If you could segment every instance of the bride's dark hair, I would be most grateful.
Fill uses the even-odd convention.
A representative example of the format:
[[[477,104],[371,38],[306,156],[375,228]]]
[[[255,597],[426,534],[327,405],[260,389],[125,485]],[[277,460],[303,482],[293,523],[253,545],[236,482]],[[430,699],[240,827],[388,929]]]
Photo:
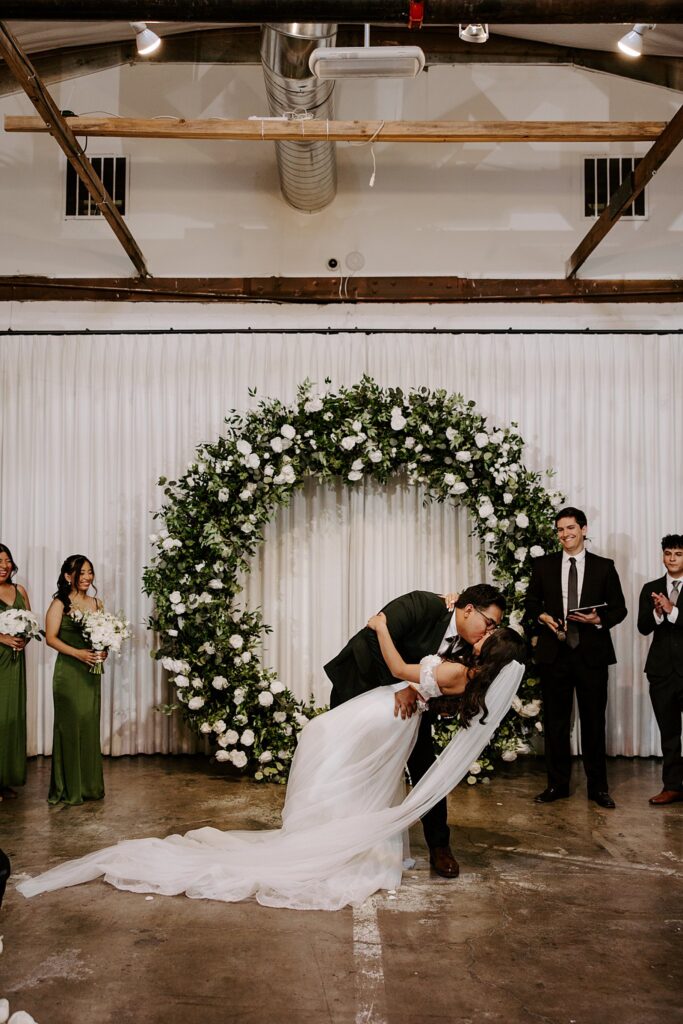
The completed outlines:
[[[93,588],[97,594],[97,589],[94,585],[94,570],[93,563],[87,556],[76,554],[68,557],[63,563],[61,567],[57,585],[57,590],[53,596],[56,599],[60,600],[64,607],[64,613],[68,614],[71,608],[70,595],[71,590],[75,588],[84,564],[88,564],[93,572]],[[69,582],[66,577],[68,573],[72,578],[73,584]]]
[[[524,662],[527,652],[525,640],[511,627],[499,627],[485,641],[478,656],[471,652],[444,659],[460,662],[468,667],[468,681],[463,694],[438,697],[429,701],[429,709],[446,717],[455,718],[461,727],[467,727],[473,718],[481,714],[481,721],[485,723],[488,712],[485,698],[490,685],[503,668],[514,660]]]

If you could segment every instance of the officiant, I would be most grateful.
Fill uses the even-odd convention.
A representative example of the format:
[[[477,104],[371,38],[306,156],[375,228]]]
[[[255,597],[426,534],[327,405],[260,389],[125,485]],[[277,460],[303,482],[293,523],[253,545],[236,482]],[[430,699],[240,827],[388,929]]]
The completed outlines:
[[[566,506],[555,517],[557,537],[563,551],[535,558],[527,592],[526,613],[537,634],[535,659],[540,671],[543,699],[547,788],[535,797],[536,802],[544,804],[568,797],[571,771],[570,740],[573,697],[576,692],[581,730],[581,743],[588,798],[604,808],[612,809],[616,806],[609,792],[606,765],[605,721],[608,692],[608,666],[617,662],[609,630],[626,618],[627,611],[619,577],[613,561],[586,551],[587,518],[583,510]]]

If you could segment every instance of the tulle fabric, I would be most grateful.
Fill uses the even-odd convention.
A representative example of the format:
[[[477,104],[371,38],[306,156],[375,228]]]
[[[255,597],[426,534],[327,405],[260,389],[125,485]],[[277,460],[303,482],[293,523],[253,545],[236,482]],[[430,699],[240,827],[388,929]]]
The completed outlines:
[[[403,768],[417,736],[419,715],[406,720],[394,717],[394,695],[390,688],[378,687],[312,720],[303,730],[291,769],[280,829],[265,831],[223,831],[207,827],[181,835],[127,841],[61,865],[18,885],[18,891],[28,897],[102,877],[121,890],[233,902],[253,897],[262,905],[295,909],[337,910],[347,905],[358,905],[379,889],[394,889],[400,885],[403,860],[403,832],[461,780],[505,715],[522,678],[523,667],[514,661],[502,671],[489,689],[487,722],[478,720],[459,732],[407,797],[402,794]]]

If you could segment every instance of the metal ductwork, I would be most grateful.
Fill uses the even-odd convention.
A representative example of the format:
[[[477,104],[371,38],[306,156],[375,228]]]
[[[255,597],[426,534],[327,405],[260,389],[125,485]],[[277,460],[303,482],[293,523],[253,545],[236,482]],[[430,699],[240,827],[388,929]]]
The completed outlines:
[[[270,112],[272,116],[313,116],[318,119],[333,119],[334,81],[319,81],[311,75],[308,64],[310,55],[317,47],[335,45],[337,25],[317,23],[264,24],[261,40],[261,56]],[[313,213],[329,205],[336,195],[337,181],[335,149],[333,142],[277,142],[276,153],[282,193],[287,203],[299,211]]]

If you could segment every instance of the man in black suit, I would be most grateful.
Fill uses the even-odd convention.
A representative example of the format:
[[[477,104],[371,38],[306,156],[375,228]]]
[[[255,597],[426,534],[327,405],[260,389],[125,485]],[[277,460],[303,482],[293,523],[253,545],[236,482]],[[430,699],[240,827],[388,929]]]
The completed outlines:
[[[683,601],[680,596],[683,585],[683,535],[670,534],[662,539],[663,562],[666,570],[665,576],[644,585],[639,598],[638,629],[644,636],[653,635],[645,666],[653,708],[660,732],[663,757],[663,790],[648,801],[653,805],[665,805],[683,800],[683,765],[681,735],[681,714],[683,710]]]
[[[534,656],[540,670],[544,714],[547,788],[535,798],[536,802],[547,803],[568,796],[571,770],[570,738],[573,695],[576,690],[580,721],[583,763],[587,778],[588,798],[606,808],[614,808],[614,802],[609,794],[606,770],[605,719],[609,665],[617,662],[609,631],[626,617],[627,611],[618,575],[612,560],[586,552],[584,544],[587,531],[587,518],[581,510],[568,506],[557,514],[555,523],[562,552],[535,558],[527,592],[526,613],[535,625],[541,624]],[[570,614],[577,607],[588,610]]]
[[[443,598],[429,592],[415,591],[395,599],[383,608],[391,636],[403,659],[410,664],[417,664],[425,655],[466,650],[499,625],[505,609],[505,599],[499,591],[486,583],[467,588],[458,596],[453,613],[447,608]],[[365,627],[352,638],[338,655],[324,667],[333,685],[330,704],[334,707],[377,686],[396,683],[383,659],[375,631]],[[437,873],[448,878],[458,877],[459,867],[450,849],[447,819],[447,802],[444,797],[422,819],[425,836],[430,852],[430,863]],[[417,739],[407,766],[414,785],[435,761],[430,719],[425,713],[421,720]],[[408,718],[415,712],[417,692],[407,687],[395,692],[395,714]]]

